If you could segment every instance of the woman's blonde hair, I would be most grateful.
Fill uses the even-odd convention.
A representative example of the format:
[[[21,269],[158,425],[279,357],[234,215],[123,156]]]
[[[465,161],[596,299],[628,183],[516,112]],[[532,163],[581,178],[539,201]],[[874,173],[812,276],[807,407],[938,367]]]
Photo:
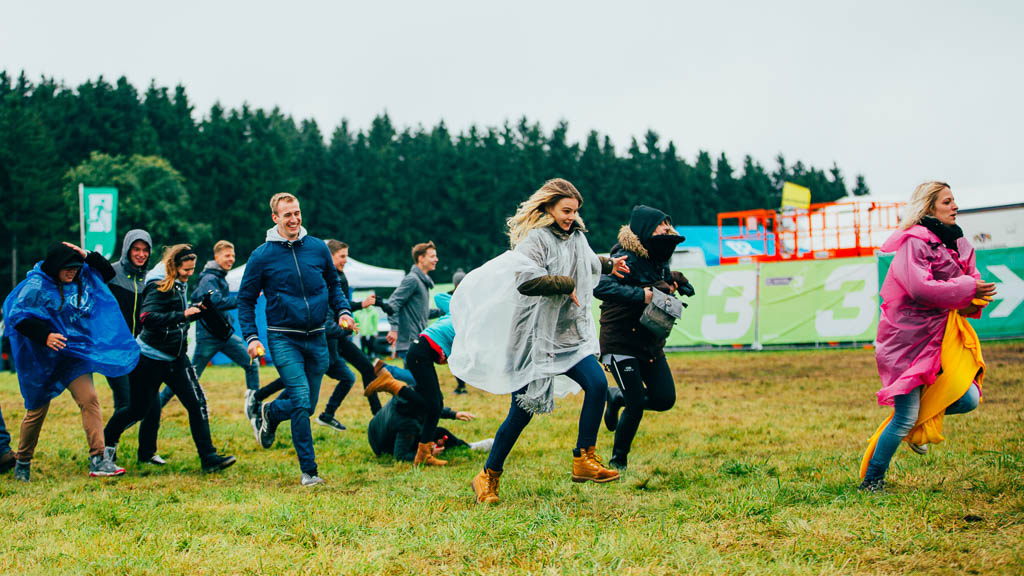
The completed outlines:
[[[905,230],[920,223],[923,218],[932,214],[934,210],[939,193],[944,189],[950,188],[947,183],[939,181],[930,181],[918,185],[911,197],[910,201],[904,209],[903,219],[900,223],[899,228]]]
[[[178,277],[177,269],[183,262],[191,260],[196,260],[197,256],[192,250],[191,244],[177,244],[164,249],[161,260],[165,270],[165,277],[157,282],[157,288],[162,292],[170,291]]]
[[[530,230],[551,225],[554,221],[548,210],[564,198],[571,198],[576,200],[581,208],[583,203],[583,198],[573,184],[563,178],[556,178],[547,181],[525,201],[520,204],[515,214],[507,219],[508,233],[513,248],[524,238]],[[578,214],[575,221],[582,227],[584,223]]]

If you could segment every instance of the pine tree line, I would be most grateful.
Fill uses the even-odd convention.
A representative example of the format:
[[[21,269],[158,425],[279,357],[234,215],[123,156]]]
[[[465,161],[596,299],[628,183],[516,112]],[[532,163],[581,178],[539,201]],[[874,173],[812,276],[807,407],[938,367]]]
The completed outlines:
[[[183,86],[168,88],[151,83],[142,94],[123,77],[112,83],[101,77],[72,88],[49,77],[33,84],[23,73],[16,78],[0,70],[0,272],[0,294],[11,289],[13,247],[19,258],[13,277],[20,279],[53,239],[75,240],[78,236],[77,185],[116,186],[120,191],[118,237],[133,227],[150,229],[157,245],[191,242],[205,255],[218,238],[234,241],[241,261],[261,242],[270,223],[267,201],[274,192],[291,191],[301,199],[306,227],[317,236],[344,239],[357,259],[383,266],[408,268],[410,245],[430,238],[437,243],[441,260],[438,277],[444,280],[456,267],[473,268],[507,248],[503,220],[548,177],[564,177],[575,183],[585,197],[583,212],[595,250],[608,250],[635,203],[648,203],[671,213],[676,224],[715,224],[717,212],[778,206],[784,179],[810,187],[815,202],[836,200],[849,194],[845,177],[837,165],[824,170],[778,156],[771,172],[748,156],[736,167],[725,157],[698,151],[692,163],[651,130],[619,153],[609,137],[592,131],[582,143],[568,140],[568,124],[562,121],[549,132],[527,119],[452,134],[443,121],[434,127],[395,127],[386,113],[375,118],[366,130],[355,130],[344,119],[327,138],[313,119],[297,121],[279,109],[212,107],[204,116],[197,113]],[[857,196],[869,191],[859,175],[851,192]]]

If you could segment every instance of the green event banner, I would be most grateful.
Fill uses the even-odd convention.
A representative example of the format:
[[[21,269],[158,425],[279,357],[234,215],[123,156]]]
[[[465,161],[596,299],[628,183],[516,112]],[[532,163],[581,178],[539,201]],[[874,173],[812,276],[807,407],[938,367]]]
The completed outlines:
[[[117,188],[93,188],[80,185],[79,189],[80,199],[80,219],[82,248],[100,253],[106,258],[111,258],[116,244],[116,224],[118,193]]]
[[[878,317],[878,268],[874,257],[766,263],[761,265],[759,277],[760,293],[758,297],[759,342],[764,345],[811,343],[872,341],[876,338]]]
[[[753,264],[742,264],[733,266],[686,269],[682,271],[695,289],[695,297],[681,299],[689,306],[683,309],[682,317],[676,324],[665,346],[673,347],[703,345],[750,345],[754,343],[757,287],[757,267]]]
[[[981,338],[1007,338],[1024,336],[1024,247],[1015,247],[975,251],[976,266],[983,280],[996,283],[997,293],[991,304],[985,307],[980,318],[970,320],[971,324]],[[878,258],[879,278],[884,279],[892,260],[892,254],[886,254]]]

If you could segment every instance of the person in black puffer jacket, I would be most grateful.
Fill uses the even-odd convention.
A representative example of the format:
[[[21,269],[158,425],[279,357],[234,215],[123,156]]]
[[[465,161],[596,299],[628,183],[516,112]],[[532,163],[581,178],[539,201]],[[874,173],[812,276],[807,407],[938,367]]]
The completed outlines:
[[[141,352],[139,363],[131,375],[130,408],[116,411],[103,429],[110,460],[116,460],[116,446],[125,429],[151,411],[158,402],[159,385],[166,383],[173,391],[187,411],[192,436],[201,460],[203,472],[211,472],[223,469],[235,463],[235,457],[218,454],[211,440],[205,394],[186,353],[188,324],[198,319],[202,311],[199,307],[186,305],[186,281],[194,273],[197,256],[190,246],[184,243],[166,248],[162,260],[167,275],[161,280],[146,285],[140,317],[142,331],[137,339]],[[139,455],[155,455],[159,420],[152,426],[140,426]],[[140,457],[141,462],[151,461]]]
[[[663,350],[666,340],[655,335],[640,323],[640,318],[655,289],[671,295],[676,292],[690,296],[694,293],[692,286],[681,273],[670,271],[668,263],[677,245],[684,241],[671,225],[671,218],[662,211],[643,205],[633,207],[629,225],[620,230],[617,243],[611,250],[611,257],[626,256],[630,273],[622,278],[604,274],[594,292],[594,296],[602,300],[600,322],[600,342],[602,361],[615,378],[619,388],[610,389],[605,418],[608,428],[615,431],[613,454],[609,464],[621,470],[627,467],[627,456],[645,410],[666,411],[675,403],[675,384]],[[625,408],[620,417],[616,414],[623,404]]]

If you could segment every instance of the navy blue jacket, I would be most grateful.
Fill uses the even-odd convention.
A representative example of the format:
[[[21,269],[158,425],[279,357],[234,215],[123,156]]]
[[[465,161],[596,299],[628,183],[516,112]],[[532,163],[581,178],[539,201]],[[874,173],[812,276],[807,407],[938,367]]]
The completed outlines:
[[[253,252],[247,263],[238,296],[239,321],[243,336],[248,343],[258,338],[255,316],[255,305],[261,290],[266,297],[266,315],[268,331],[306,336],[323,332],[325,319],[329,317],[329,309],[335,312],[330,316],[336,319],[343,314],[350,314],[350,306],[347,298],[343,293],[330,253],[324,241],[306,234],[302,228],[296,241],[286,241],[274,227],[268,231],[266,241]]]

